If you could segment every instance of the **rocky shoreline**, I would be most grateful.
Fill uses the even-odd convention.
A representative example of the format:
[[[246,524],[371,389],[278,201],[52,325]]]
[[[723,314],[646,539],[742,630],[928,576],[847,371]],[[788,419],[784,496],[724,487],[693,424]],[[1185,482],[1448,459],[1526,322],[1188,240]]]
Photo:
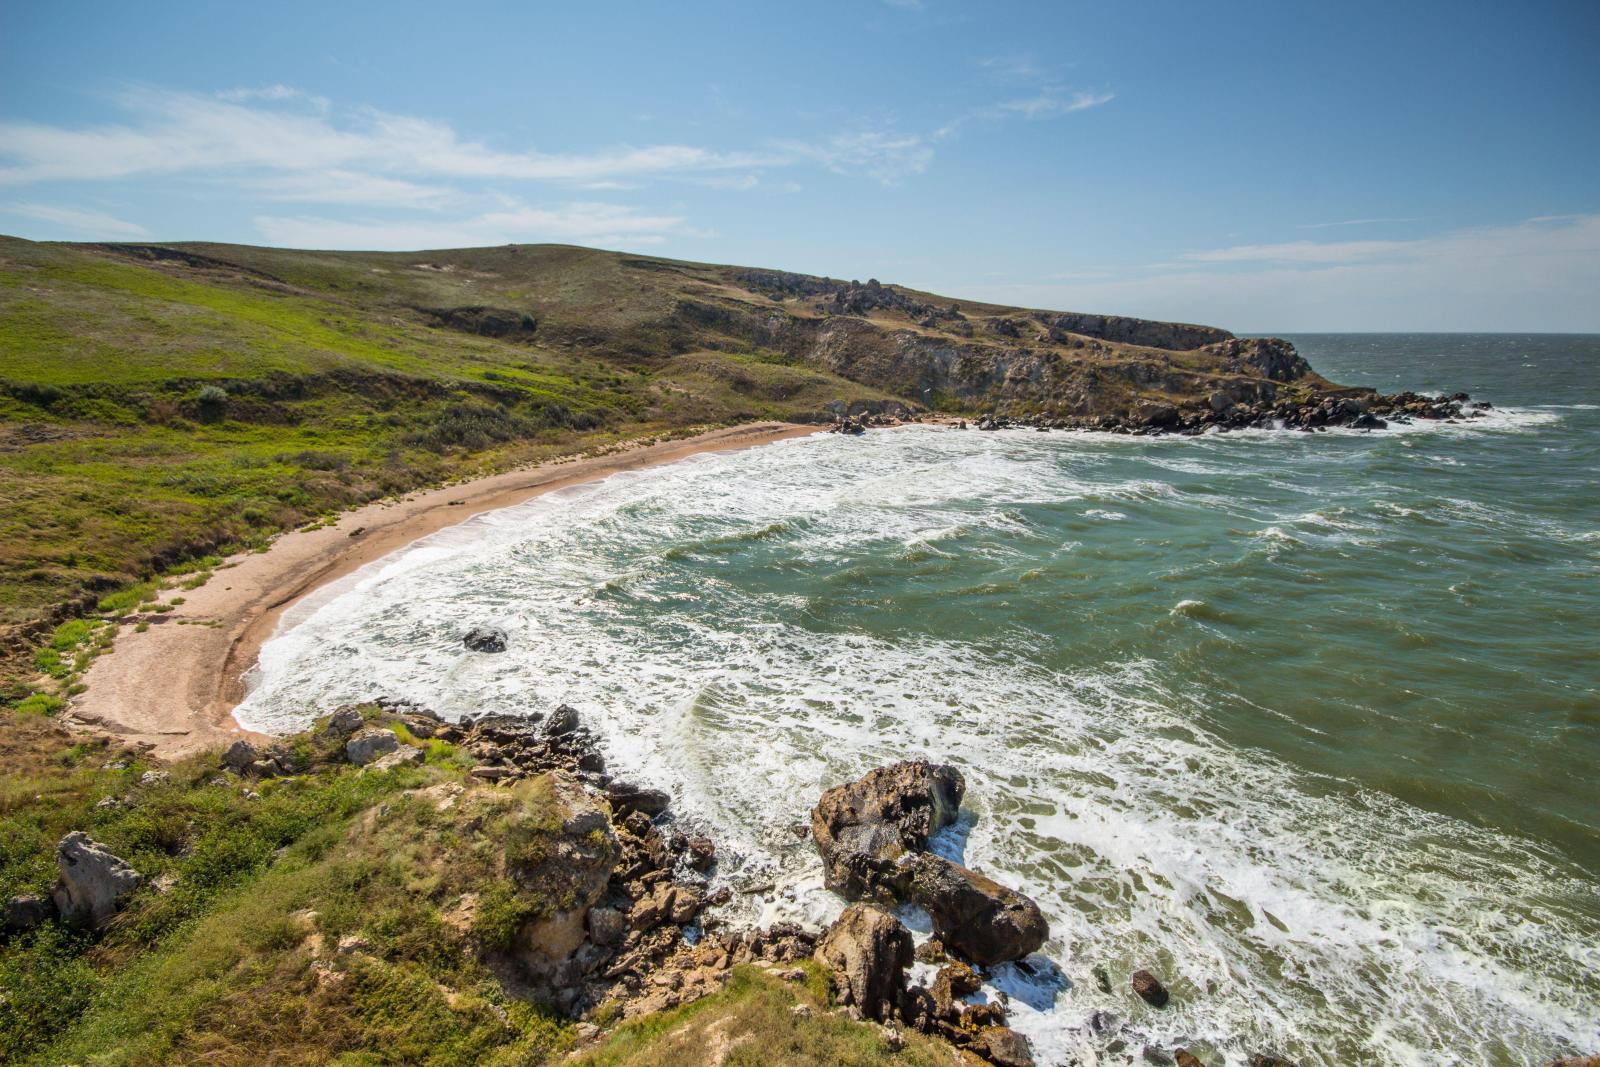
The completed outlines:
[[[1346,389],[1289,399],[1240,400],[1218,391],[1202,402],[1173,403],[1141,401],[1126,413],[1088,416],[1012,415],[992,411],[970,419],[936,419],[905,409],[876,409],[857,404],[848,411],[833,411],[830,432],[856,436],[868,429],[931,421],[984,431],[1013,429],[1094,431],[1135,436],[1186,435],[1254,429],[1281,429],[1312,433],[1338,428],[1375,430],[1422,421],[1457,423],[1485,417],[1494,406],[1487,401],[1473,402],[1466,392],[1437,398],[1411,392],[1383,394],[1370,390]]]

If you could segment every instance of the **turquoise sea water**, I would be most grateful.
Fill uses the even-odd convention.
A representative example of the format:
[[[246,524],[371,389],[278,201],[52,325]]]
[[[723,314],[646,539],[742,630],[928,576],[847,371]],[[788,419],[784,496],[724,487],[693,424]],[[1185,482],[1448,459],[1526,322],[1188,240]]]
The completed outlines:
[[[1190,1045],[1229,1065],[1268,1049],[1308,1064],[1540,1064],[1562,1052],[1600,1050],[1600,369],[1600,337],[1322,334],[1292,340],[1332,380],[1389,390],[1466,391],[1497,406],[1486,420],[1311,435],[1268,430],[1190,438],[908,428],[849,438],[821,436],[624,475],[476,519],[364,570],[301,606],[266,648],[241,720],[286,730],[341,702],[383,694],[420,700],[450,714],[574,704],[603,736],[614,767],[671,788],[679,815],[724,842],[720,877],[744,889],[741,916],[825,918],[840,905],[822,891],[814,852],[790,831],[822,789],[888,760],[920,754],[958,764],[968,778],[967,816],[939,847],[1037,897],[1051,918],[1054,938],[1028,969],[1000,968],[992,985],[1008,990],[1043,1062],[1126,1063],[1144,1045]],[[1175,1006],[1156,1013],[1125,993],[1125,974],[1143,965],[1169,976]],[[466,654],[460,632],[483,620],[506,626],[513,648],[500,657]],[[1109,995],[1091,977],[1097,964],[1119,979]]]

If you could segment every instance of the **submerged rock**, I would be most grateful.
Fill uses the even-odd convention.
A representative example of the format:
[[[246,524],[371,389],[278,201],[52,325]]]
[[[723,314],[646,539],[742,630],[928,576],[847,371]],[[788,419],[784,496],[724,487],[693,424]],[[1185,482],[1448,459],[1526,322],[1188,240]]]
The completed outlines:
[[[499,628],[484,626],[475,626],[463,636],[463,643],[470,650],[478,652],[493,653],[505,652],[507,645],[507,634]]]
[[[138,889],[145,881],[141,875],[107,848],[80,831],[67,834],[57,846],[56,854],[60,881],[51,894],[56,908],[63,921],[101,926],[114,915],[123,899]]]
[[[1135,972],[1131,978],[1131,987],[1140,998],[1155,1007],[1164,1007],[1169,1001],[1169,992],[1163,983],[1149,970],[1142,969]]]

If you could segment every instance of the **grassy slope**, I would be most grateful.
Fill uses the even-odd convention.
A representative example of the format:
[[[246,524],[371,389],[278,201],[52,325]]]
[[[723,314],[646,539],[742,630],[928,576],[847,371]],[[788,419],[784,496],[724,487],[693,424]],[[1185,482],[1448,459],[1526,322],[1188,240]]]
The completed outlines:
[[[74,613],[111,589],[220,546],[249,545],[332,511],[418,486],[610,444],[627,437],[683,432],[700,425],[814,413],[829,399],[883,395],[827,374],[735,352],[664,361],[643,341],[631,355],[572,341],[548,345],[483,337],[436,325],[414,307],[449,307],[465,303],[536,304],[542,319],[621,331],[660,312],[661,294],[629,287],[616,258],[575,249],[550,249],[537,273],[561,277],[532,302],[514,277],[414,267],[417,257],[309,254],[230,248],[236,268],[147,261],[94,249],[2,239],[0,260],[0,631]],[[9,696],[21,696],[32,668],[7,642]],[[199,395],[208,382],[229,394],[225,404],[207,407]]]
[[[576,1043],[572,1026],[508,995],[478,956],[552,902],[521,890],[504,893],[494,858],[510,838],[534,849],[540,833],[559,833],[561,818],[541,778],[511,789],[471,788],[448,813],[412,791],[445,782],[466,782],[461,755],[434,741],[427,766],[364,774],[344,764],[258,784],[255,798],[210,755],[171,766],[167,781],[139,784],[144,768],[134,754],[70,737],[43,718],[28,716],[0,731],[0,895],[45,891],[54,879],[53,845],[67,830],[85,829],[154,881],[171,880],[169,888],[144,888],[100,937],[50,924],[0,945],[0,1062],[97,1065],[218,1064],[543,1064],[561,1059]],[[877,1065],[890,1059],[879,1030],[832,1015],[827,979],[814,968],[803,987],[781,982],[754,968],[738,971],[725,992],[676,1011],[627,1023],[585,1052],[580,1062],[595,1065],[728,1063]],[[950,1052],[912,1034],[909,1047],[892,1062],[911,1066],[951,1062]],[[469,926],[452,920],[452,905],[468,893],[481,901]],[[297,745],[316,761],[326,743],[309,733]],[[335,948],[343,936],[359,937],[366,948],[343,956]],[[815,1009],[808,1019],[793,1014],[798,1002]],[[117,807],[96,807],[102,797],[121,798]]]

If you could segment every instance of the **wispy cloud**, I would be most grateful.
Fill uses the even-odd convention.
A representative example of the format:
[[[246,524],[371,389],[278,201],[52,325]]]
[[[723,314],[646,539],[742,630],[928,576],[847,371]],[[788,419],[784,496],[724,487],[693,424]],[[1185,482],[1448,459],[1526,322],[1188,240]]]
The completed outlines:
[[[1600,290],[1600,214],[1533,218],[1513,224],[1451,231],[1405,241],[1301,242],[1236,246],[1189,254],[1177,263],[1158,264],[1101,280],[1003,287],[975,283],[959,289],[977,298],[1251,328],[1414,330],[1499,330],[1600,331],[1600,309],[1592,295]]]
[[[146,237],[150,232],[141,225],[99,212],[74,209],[36,203],[10,203],[0,205],[0,212],[10,215],[48,222],[91,237]]]
[[[1387,217],[1385,218],[1362,218],[1300,225],[1299,229],[1320,229],[1369,225],[1413,223],[1427,221],[1425,217]]]
[[[385,219],[353,220],[306,216],[257,216],[254,221],[258,230],[271,243],[296,247],[384,249],[402,250],[490,245],[531,241],[576,242],[626,247],[660,244],[671,236],[707,236],[690,228],[682,215],[646,214],[622,205],[592,202],[571,202],[551,208],[520,204],[453,220]]]

